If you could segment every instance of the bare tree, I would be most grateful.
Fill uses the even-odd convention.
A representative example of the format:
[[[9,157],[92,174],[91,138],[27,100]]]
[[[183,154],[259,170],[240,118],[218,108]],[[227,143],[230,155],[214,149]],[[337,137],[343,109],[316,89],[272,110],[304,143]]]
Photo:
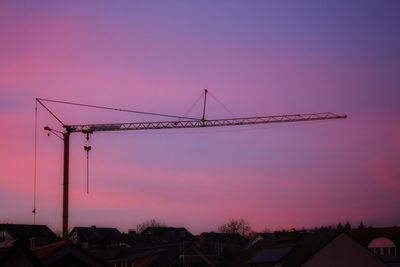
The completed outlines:
[[[218,231],[224,233],[234,233],[239,234],[247,238],[250,238],[254,233],[249,223],[243,219],[238,219],[240,220],[230,220],[229,222],[218,227]]]
[[[136,226],[136,230],[138,234],[142,233],[146,228],[151,227],[167,227],[166,223],[158,221],[154,219],[149,219],[151,220],[147,220]]]

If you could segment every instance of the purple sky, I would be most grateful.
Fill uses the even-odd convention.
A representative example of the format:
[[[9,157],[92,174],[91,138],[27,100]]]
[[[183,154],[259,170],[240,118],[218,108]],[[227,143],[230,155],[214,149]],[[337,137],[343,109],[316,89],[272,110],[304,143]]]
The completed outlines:
[[[362,220],[367,224],[387,226],[400,225],[400,123],[400,1],[111,1],[34,1],[0,1],[0,178],[0,222],[33,223],[34,99],[39,97],[179,115],[183,115],[206,87],[237,116],[270,115],[329,111],[349,115],[348,120],[227,128],[132,132],[96,133],[91,137],[90,174],[90,194],[86,195],[84,135],[74,134],[71,140],[71,179],[70,226],[114,226],[126,230],[145,220],[154,218],[173,226],[184,226],[194,233],[213,230],[230,219],[245,218],[255,230],[309,227],[348,221],[356,225]],[[43,109],[38,108],[37,221],[59,231],[61,227],[62,142],[54,136],[47,137],[42,126],[57,127],[57,123]],[[50,108],[68,123],[98,123],[160,119],[147,116],[137,116],[49,104]],[[218,118],[231,116],[217,102],[209,98],[207,118]],[[189,115],[201,117],[201,107],[199,103]]]

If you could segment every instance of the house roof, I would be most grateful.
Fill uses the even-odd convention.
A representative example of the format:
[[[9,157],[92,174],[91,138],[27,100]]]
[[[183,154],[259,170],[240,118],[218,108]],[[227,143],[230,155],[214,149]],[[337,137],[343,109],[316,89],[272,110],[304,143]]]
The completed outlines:
[[[186,228],[182,227],[148,227],[141,233],[144,234],[162,233],[173,232],[186,232],[190,234],[191,234]]]
[[[304,238],[298,242],[294,248],[287,253],[287,255],[282,258],[281,261],[285,267],[295,267],[300,266],[311,258],[333,241],[341,235],[345,235],[358,244],[362,247],[364,247],[366,252],[375,257],[381,261],[383,265],[388,265],[384,262],[351,236],[349,235],[347,231],[329,231],[331,232],[318,233],[310,235]]]
[[[55,242],[59,241],[59,238],[45,225],[38,225],[16,224],[0,224],[0,231],[6,231],[15,239],[25,238],[40,237],[48,239],[49,242]]]
[[[248,263],[253,264],[262,263],[266,263],[270,262],[272,263],[277,262],[287,255],[290,251],[294,249],[294,247],[290,246],[286,247],[273,247],[265,248],[263,249],[248,261]]]
[[[355,239],[365,246],[367,247],[370,242],[374,239],[379,237],[383,237],[387,238],[391,240],[395,243],[397,247],[400,247],[400,227],[385,227],[383,228],[376,228],[354,229],[350,231],[349,232],[349,236],[350,235]]]
[[[116,241],[120,240],[121,236],[121,232],[115,228],[105,228],[97,227],[91,226],[93,227],[74,227],[72,231],[70,232],[69,237],[71,237],[76,231],[84,241],[89,242],[100,242],[106,240],[112,241]]]
[[[124,249],[118,248],[114,248],[114,257],[107,260],[107,261],[111,263],[115,263],[135,260],[145,258],[156,258],[158,254],[164,250],[166,249],[164,248],[158,248],[138,249],[130,248]],[[110,249],[112,248],[107,248]]]
[[[255,265],[260,264],[263,266],[274,266],[279,263],[286,267],[300,266],[338,237],[339,235],[344,234],[354,241],[361,245],[363,245],[346,232],[340,231],[331,231],[327,232],[310,234],[305,236],[297,242],[282,242],[278,240],[269,239],[256,242],[253,246],[245,250],[238,256],[236,260],[238,263],[232,266],[243,266],[244,264]],[[373,253],[366,249],[367,253]]]
[[[25,257],[26,261],[25,264],[29,264],[29,266],[37,267],[41,267],[44,266],[42,263],[34,253],[30,250],[26,244],[26,243],[21,240],[16,240],[15,242],[14,240],[12,247],[3,255],[0,254],[0,266],[10,266],[11,263],[15,257],[21,258],[21,256]]]
[[[309,234],[308,232],[302,231],[292,230],[294,231],[278,231],[271,233],[257,233],[257,235],[263,239],[267,240],[270,239],[274,240],[278,240],[281,242],[297,242],[301,239]]]
[[[182,227],[147,227],[142,233],[142,235],[150,235],[155,236],[161,238],[165,241],[170,242],[193,241],[194,237],[186,228]]]
[[[67,262],[71,265],[71,260],[80,263],[84,262],[86,264],[85,266],[101,267],[105,267],[106,265],[104,262],[97,258],[92,254],[85,250],[73,244],[69,241],[62,241],[55,243],[32,250],[36,256],[47,265],[59,262]]]
[[[286,242],[282,244],[282,243],[276,240],[272,239],[263,239],[256,242],[251,246],[243,250],[230,260],[230,266],[242,266],[249,260],[256,255],[263,249],[269,247],[281,247],[288,246],[292,243],[289,244]]]
[[[289,251],[287,255],[284,256],[283,261],[285,262],[284,266],[299,266],[305,262],[328,244],[343,232],[339,232],[333,231],[331,232],[319,233],[308,236],[299,241],[296,245],[293,250]]]
[[[11,248],[17,240],[18,239],[11,239],[13,240],[8,240],[1,242],[0,243],[0,250],[5,249]]]
[[[241,245],[245,244],[247,241],[244,237],[239,234],[233,233],[221,233],[212,232],[208,233],[202,233],[200,234],[200,238],[203,238],[211,240],[215,242],[228,243],[240,244]]]
[[[167,247],[163,250],[159,251],[154,259],[149,266],[150,267],[157,267],[176,266],[179,260],[179,258],[182,253],[182,247],[178,245],[174,245],[176,246],[171,246]],[[185,255],[192,255],[190,256],[197,255],[202,261],[203,265],[200,266],[214,266],[214,265],[197,247],[193,245],[188,245],[190,246],[185,248]]]
[[[67,241],[61,241],[59,242],[53,243],[49,245],[44,246],[36,249],[34,249],[34,252],[37,257],[42,259],[47,257],[60,249],[66,245]]]
[[[141,266],[139,262],[146,262],[146,267],[160,267],[173,266],[179,261],[179,257],[182,253],[189,256],[191,259],[195,254],[205,265],[210,266],[214,265],[210,259],[206,256],[192,243],[189,242],[184,244],[165,244],[161,246],[142,248],[128,248],[114,247],[102,248],[96,252],[96,254],[106,260],[111,264],[117,264],[132,261]],[[104,257],[108,252],[108,257],[104,258]]]
[[[260,232],[256,234],[259,236],[263,239],[277,239],[277,238],[276,234],[272,233],[270,233]]]
[[[150,235],[134,235],[126,234],[122,233],[120,238],[120,242],[123,243],[130,245],[131,247],[138,248],[149,248],[154,247],[161,246],[167,243],[167,240],[164,240],[162,237]]]

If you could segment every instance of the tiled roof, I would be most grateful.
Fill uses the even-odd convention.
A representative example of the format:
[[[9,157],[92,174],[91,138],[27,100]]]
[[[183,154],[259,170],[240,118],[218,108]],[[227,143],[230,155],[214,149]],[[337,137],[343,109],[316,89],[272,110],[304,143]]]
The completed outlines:
[[[186,228],[182,227],[147,227],[143,232],[142,234],[157,233],[178,232],[185,232],[191,234]]]
[[[284,258],[285,266],[299,266],[308,260],[312,256],[315,254],[338,236],[341,232],[332,231],[332,232],[319,233],[310,235],[304,238],[299,242],[296,245],[293,250],[288,253]]]
[[[350,231],[349,232],[350,237],[351,236],[365,246],[369,246],[367,245],[374,239],[380,237],[384,237],[389,239],[393,241],[396,245],[396,246],[400,247],[400,227],[386,227],[382,228],[376,228],[354,229]]]
[[[9,262],[13,262],[14,265],[15,263],[14,259],[19,258],[17,259],[25,258],[24,266],[37,267],[42,267],[44,266],[40,260],[38,258],[28,247],[23,241],[19,240],[13,242],[13,245],[10,250],[8,250],[4,255],[0,254],[0,266],[11,266]]]
[[[36,256],[42,259],[47,257],[60,249],[66,245],[67,241],[59,241],[61,242],[54,243],[35,249],[34,252]]]
[[[190,241],[194,241],[194,236],[185,228],[181,227],[175,228],[177,227],[148,227],[143,231],[142,235],[150,235],[155,236],[161,238],[165,241],[175,243],[173,242]]]
[[[63,266],[67,263],[71,265],[70,259],[74,259],[77,264],[85,263],[84,267],[85,266],[101,267],[105,267],[106,265],[103,261],[99,259],[92,254],[85,250],[73,244],[69,241],[61,241],[56,243],[55,243],[42,247],[33,250],[34,254],[42,261],[43,261],[47,267],[47,263],[59,262],[59,264]]]
[[[244,245],[247,241],[244,237],[239,234],[229,233],[221,233],[211,232],[209,233],[202,233],[200,234],[200,238],[203,238],[211,240],[215,242],[234,243]]]
[[[251,246],[237,254],[236,257],[232,258],[230,264],[230,266],[244,266],[245,263],[260,252],[263,249],[269,247],[276,247],[280,245],[280,243],[278,243],[278,241],[270,239],[267,240],[263,239],[265,240],[260,240],[255,243]],[[287,246],[291,244],[289,244],[284,244],[280,246]]]
[[[59,241],[59,238],[45,225],[37,225],[15,224],[0,224],[0,231],[6,231],[15,239],[23,238],[42,237],[48,239],[49,242],[55,242]]]
[[[105,240],[114,241],[118,241],[121,237],[121,232],[115,228],[111,228],[91,227],[74,227],[72,231],[71,231],[69,235],[71,237],[75,231],[76,232],[80,235],[81,239],[82,238],[87,242],[100,242]]]
[[[277,262],[287,255],[294,247],[290,246],[288,247],[277,247],[265,248],[263,249],[248,261],[249,264],[266,263],[270,262],[272,263]]]

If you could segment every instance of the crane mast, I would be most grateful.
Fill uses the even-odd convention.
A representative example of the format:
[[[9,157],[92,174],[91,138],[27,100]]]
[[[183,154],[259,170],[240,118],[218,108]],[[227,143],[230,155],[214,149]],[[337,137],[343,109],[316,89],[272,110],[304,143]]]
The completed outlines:
[[[203,113],[201,119],[196,119],[190,118],[182,120],[166,121],[142,122],[115,123],[105,124],[95,124],[67,125],[63,124],[61,120],[42,103],[46,99],[36,99],[47,111],[61,123],[64,130],[61,137],[58,132],[48,127],[43,128],[54,133],[63,140],[64,147],[63,172],[63,212],[62,219],[63,223],[62,232],[62,239],[68,240],[69,200],[69,157],[70,135],[73,133],[78,133],[91,134],[95,132],[121,131],[132,130],[146,130],[169,129],[197,128],[229,126],[252,125],[259,124],[282,123],[308,121],[326,120],[333,119],[342,119],[347,118],[347,115],[340,115],[329,112],[325,113],[319,113],[297,114],[269,116],[244,117],[217,119],[209,120],[205,119],[205,114],[207,95],[207,88],[204,92]],[[69,103],[60,101],[51,101],[61,103]],[[185,118],[177,116],[170,116],[168,117]],[[91,105],[82,105],[86,107]],[[90,106],[97,108],[99,106]],[[156,114],[147,113],[151,115]]]

